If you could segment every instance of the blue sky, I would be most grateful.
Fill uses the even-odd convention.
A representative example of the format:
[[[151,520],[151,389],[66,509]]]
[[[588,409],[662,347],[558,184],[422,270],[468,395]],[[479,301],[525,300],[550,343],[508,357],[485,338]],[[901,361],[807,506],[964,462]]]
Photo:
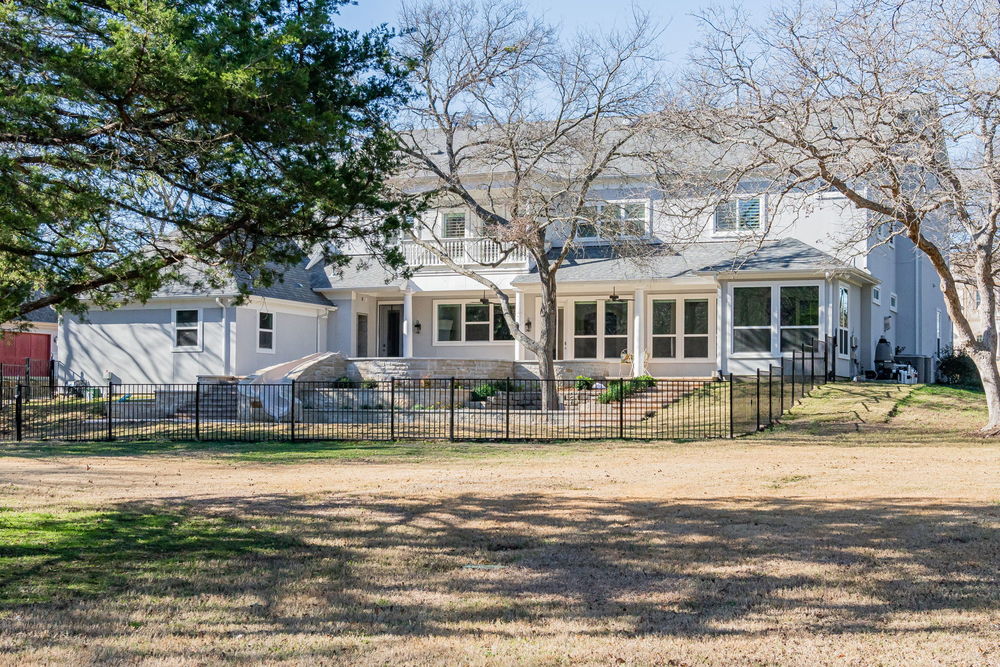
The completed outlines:
[[[631,14],[631,3],[614,0],[525,0],[527,4],[550,21],[560,25],[567,31],[586,30],[598,30],[629,18]],[[698,33],[698,22],[690,14],[718,2],[700,1],[640,0],[635,4],[650,13],[652,18],[664,26],[661,48],[663,54],[667,59],[675,62],[684,56]],[[357,5],[342,7],[339,24],[350,29],[365,30],[381,23],[394,25],[400,4],[398,0],[357,0]],[[757,19],[763,18],[775,0],[744,0],[741,5]]]

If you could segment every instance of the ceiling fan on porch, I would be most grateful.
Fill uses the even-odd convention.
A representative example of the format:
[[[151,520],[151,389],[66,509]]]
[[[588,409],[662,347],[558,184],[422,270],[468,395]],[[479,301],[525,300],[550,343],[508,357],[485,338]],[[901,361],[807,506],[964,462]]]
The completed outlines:
[[[614,302],[618,302],[620,301],[626,303],[632,300],[630,299],[624,299],[621,295],[617,295],[616,288],[613,284],[612,294],[608,295],[608,300]]]
[[[484,291],[482,296],[479,300],[480,303],[484,305],[488,305],[491,303],[489,298],[486,295],[486,291]]]

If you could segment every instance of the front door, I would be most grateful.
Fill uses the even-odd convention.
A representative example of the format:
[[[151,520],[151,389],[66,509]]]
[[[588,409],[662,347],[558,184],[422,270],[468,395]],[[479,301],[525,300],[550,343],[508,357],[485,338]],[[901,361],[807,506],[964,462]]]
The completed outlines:
[[[379,355],[383,357],[400,357],[402,348],[402,304],[385,304],[378,307],[379,318]]]

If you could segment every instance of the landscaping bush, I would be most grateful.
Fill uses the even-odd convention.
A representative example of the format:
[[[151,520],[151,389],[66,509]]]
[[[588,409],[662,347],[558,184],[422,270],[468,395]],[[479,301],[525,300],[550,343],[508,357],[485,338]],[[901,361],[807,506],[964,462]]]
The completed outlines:
[[[377,389],[379,386],[379,382],[375,380],[366,380],[361,383],[361,387],[365,389]]]
[[[472,390],[470,400],[479,402],[484,401],[493,396],[497,393],[497,387],[492,383],[484,383]]]
[[[982,384],[980,376],[974,362],[967,354],[949,349],[942,355],[938,365],[938,373],[943,383],[962,386],[981,388]]]
[[[584,391],[592,389],[595,382],[594,379],[586,376],[578,375],[575,379],[575,388],[580,391]]]
[[[621,401],[634,394],[645,390],[654,387],[656,383],[655,379],[648,375],[643,375],[627,381],[611,381],[609,388],[597,396],[598,402],[605,404],[616,401]]]
[[[647,374],[635,377],[631,382],[638,390],[656,387],[656,381],[653,377]]]

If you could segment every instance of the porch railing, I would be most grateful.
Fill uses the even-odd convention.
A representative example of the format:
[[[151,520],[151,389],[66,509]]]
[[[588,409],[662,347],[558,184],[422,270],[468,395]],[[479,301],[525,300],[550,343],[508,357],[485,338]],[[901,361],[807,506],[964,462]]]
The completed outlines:
[[[455,239],[440,239],[440,249],[458,263],[467,265],[482,264],[526,264],[528,260],[527,252],[522,248],[500,243],[490,238],[453,238]],[[404,241],[401,246],[405,259],[410,266],[445,266],[443,260],[432,251],[413,241]]]

